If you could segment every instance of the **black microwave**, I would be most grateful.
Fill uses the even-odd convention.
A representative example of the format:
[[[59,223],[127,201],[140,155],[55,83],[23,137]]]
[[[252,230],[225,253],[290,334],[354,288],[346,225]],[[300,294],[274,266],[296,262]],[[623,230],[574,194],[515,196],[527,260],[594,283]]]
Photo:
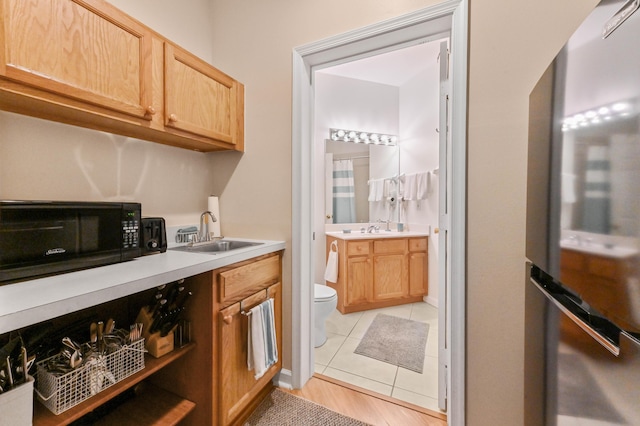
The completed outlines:
[[[0,285],[35,277],[117,263],[141,256],[141,203],[30,201],[0,201]]]

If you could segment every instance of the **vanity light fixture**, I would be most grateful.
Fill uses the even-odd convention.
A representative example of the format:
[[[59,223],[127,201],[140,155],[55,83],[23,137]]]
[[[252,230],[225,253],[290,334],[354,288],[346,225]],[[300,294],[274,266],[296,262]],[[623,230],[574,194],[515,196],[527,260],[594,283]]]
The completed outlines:
[[[617,102],[612,104],[603,106],[569,116],[564,118],[562,122],[562,131],[564,132],[599,124],[621,118],[627,117],[637,112],[632,102]]]
[[[378,133],[330,128],[330,139],[336,141],[340,141],[356,143],[375,144],[391,146],[396,146],[397,142],[397,135],[391,135]]]

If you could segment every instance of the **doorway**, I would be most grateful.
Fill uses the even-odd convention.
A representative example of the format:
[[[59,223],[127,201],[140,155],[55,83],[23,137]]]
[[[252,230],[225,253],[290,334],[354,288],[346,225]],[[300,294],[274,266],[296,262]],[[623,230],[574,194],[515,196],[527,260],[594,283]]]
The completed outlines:
[[[377,243],[388,244],[392,237],[397,243],[423,241],[426,251],[421,255],[412,254],[406,258],[420,262],[427,276],[416,302],[406,281],[406,298],[391,302],[392,306],[366,309],[348,313],[334,310],[326,321],[328,341],[314,350],[314,372],[408,403],[434,411],[440,411],[438,400],[438,294],[439,238],[433,231],[438,228],[440,192],[438,182],[439,163],[440,53],[442,42],[446,52],[449,39],[448,34],[418,44],[315,71],[314,79],[315,209],[314,216],[315,242],[314,283],[324,284],[326,231],[340,232],[343,228],[359,234],[361,228],[378,227],[369,237]],[[421,366],[415,371],[355,353],[355,349],[378,314],[424,323],[428,329]],[[363,138],[339,137],[331,128],[366,130]],[[383,185],[392,185],[398,199],[391,201],[386,197],[376,197],[376,189]],[[333,169],[341,168],[348,161],[353,179],[345,182],[342,171],[336,173],[339,177],[334,183]],[[368,135],[397,134],[395,142],[368,139]],[[418,196],[415,183],[419,177],[430,186]],[[351,201],[348,215],[340,212],[346,201]],[[396,286],[401,287],[402,277],[395,275]],[[344,192],[348,182],[353,190]],[[404,231],[397,233],[399,223]],[[377,282],[374,275],[369,284]]]
[[[449,1],[436,6],[330,39],[295,49],[293,56],[293,208],[293,232],[292,343],[293,351],[290,385],[299,389],[313,374],[313,352],[312,335],[313,323],[314,243],[314,161],[313,138],[314,72],[318,69],[418,44],[451,34],[452,58],[450,108],[450,155],[446,160],[451,172],[447,177],[447,199],[452,207],[448,216],[439,218],[439,228],[447,230],[451,238],[447,272],[448,285],[445,293],[439,295],[439,307],[447,316],[446,343],[439,348],[447,361],[441,385],[449,396],[447,413],[449,424],[464,424],[464,253],[465,183],[466,63],[467,1]],[[282,377],[280,381],[286,383],[287,379]]]

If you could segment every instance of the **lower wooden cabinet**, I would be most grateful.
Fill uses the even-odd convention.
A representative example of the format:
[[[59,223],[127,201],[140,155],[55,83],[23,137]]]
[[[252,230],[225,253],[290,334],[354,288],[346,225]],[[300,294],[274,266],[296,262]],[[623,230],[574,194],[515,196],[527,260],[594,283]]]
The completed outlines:
[[[328,285],[336,289],[338,294],[338,310],[343,313],[353,312],[420,301],[428,292],[428,264],[427,237],[344,240],[327,236],[327,253],[332,242],[337,240],[339,255],[339,271],[337,283],[326,282]]]
[[[220,383],[219,394],[220,423],[224,425],[234,424],[242,420],[253,410],[249,409],[260,401],[258,397],[271,388],[271,379],[281,368],[281,314],[282,310],[281,301],[281,283],[277,283],[265,289],[261,289],[252,295],[220,311],[219,316],[219,327],[220,333],[218,342],[221,349],[218,360],[218,364]],[[276,325],[276,333],[278,340],[279,360],[263,376],[256,380],[254,376],[255,371],[247,369],[248,345],[247,335],[250,318],[246,314],[250,308],[268,299],[274,298]]]
[[[630,278],[637,275],[635,268],[637,261],[636,257],[622,258],[614,258],[568,249],[562,249],[560,263],[560,277],[563,283],[568,285],[587,301],[592,301],[593,307],[612,320],[620,327],[636,333],[640,331],[626,320],[630,316],[631,307],[628,302],[633,299],[628,291]]]
[[[271,380],[280,371],[282,364],[282,251],[265,255],[192,277],[194,292],[188,310],[192,326],[192,337],[197,346],[184,356],[183,362],[170,364],[155,376],[154,384],[169,389],[195,403],[195,409],[179,424],[196,426],[207,425],[224,425],[241,424],[272,388]],[[268,298],[274,298],[274,311],[279,359],[260,379],[256,380],[253,372],[247,369],[247,345],[248,317],[242,314]]]

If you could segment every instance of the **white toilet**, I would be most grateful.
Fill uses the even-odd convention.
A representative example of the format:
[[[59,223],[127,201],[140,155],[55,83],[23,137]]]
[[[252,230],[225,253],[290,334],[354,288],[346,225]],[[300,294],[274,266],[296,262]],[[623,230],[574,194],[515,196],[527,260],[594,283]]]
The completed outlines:
[[[314,316],[315,336],[314,347],[321,347],[327,340],[325,323],[330,314],[336,309],[337,303],[337,291],[328,286],[319,284],[314,284]]]

